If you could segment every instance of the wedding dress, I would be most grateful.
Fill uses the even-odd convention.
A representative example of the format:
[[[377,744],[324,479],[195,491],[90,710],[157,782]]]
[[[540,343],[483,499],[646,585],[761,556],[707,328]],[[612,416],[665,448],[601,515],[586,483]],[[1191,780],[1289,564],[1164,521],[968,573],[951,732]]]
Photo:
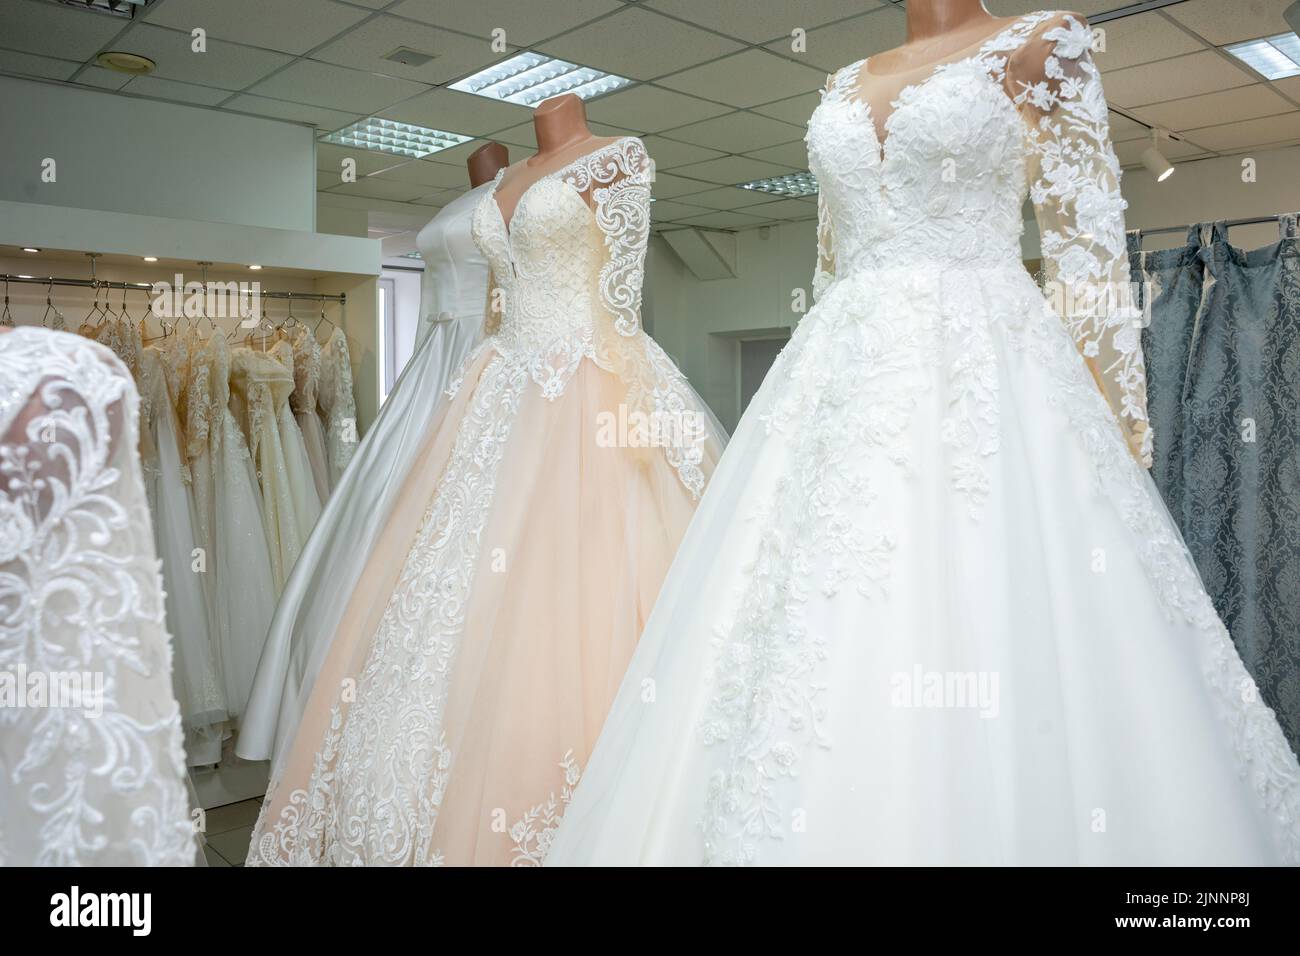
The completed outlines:
[[[443,355],[448,381],[470,350],[482,341],[489,271],[487,259],[472,238],[472,221],[475,210],[484,195],[493,189],[490,181],[472,189],[450,202],[418,233],[416,243],[424,264],[421,285],[420,321],[416,341],[417,348],[431,334],[443,340],[437,348]]]
[[[218,763],[228,714],[209,631],[210,620],[202,581],[205,565],[195,565],[194,549],[200,547],[190,492],[190,471],[182,456],[182,439],[176,409],[188,355],[187,344],[176,337],[161,348],[148,345],[141,350],[139,374],[141,462],[156,551],[160,559],[165,599],[165,621],[173,641],[173,687],[179,703],[188,764],[194,766]]]
[[[78,336],[35,327],[0,333],[0,865],[102,865],[181,866],[194,864],[198,847],[190,820],[178,706],[172,689],[171,646],[164,624],[164,602],[137,451],[138,397],[126,367],[105,348]]]
[[[231,352],[224,334],[218,330],[199,345],[191,360],[185,399],[187,454],[196,508],[198,539],[204,551],[205,570],[201,577],[206,591],[210,616],[209,626],[231,718],[239,718],[249,694],[260,653],[275,607],[271,557],[261,509],[258,481],[251,455],[230,406]]]
[[[1119,287],[1127,281],[1122,201],[1090,29],[1071,15],[1040,13],[1021,18],[966,58],[945,64],[898,95],[880,141],[870,110],[856,95],[861,62],[835,74],[808,127],[809,156],[821,189],[821,261],[811,308],[744,415],[680,549],[546,862],[551,864],[1234,864],[1295,862],[1300,852],[1300,770],[1214,612],[1176,529],[1138,460],[1148,449],[1137,319]],[[1036,209],[1050,278],[1070,293],[1095,289],[1097,307],[1059,317],[1020,263],[1021,206],[1027,192]]]
[[[345,334],[336,327],[322,350],[318,405],[326,424],[326,446],[330,489],[336,487],[357,449],[358,434],[350,355]]]
[[[287,402],[294,386],[292,347],[284,341],[277,342],[269,353],[242,346],[232,350],[230,379],[231,407],[245,437],[256,470],[270,554],[275,593],[279,594],[319,512],[320,505],[311,477],[305,447]]]
[[[649,223],[650,162],[639,139],[623,137],[539,180],[524,193],[508,230],[490,188],[474,210],[473,236],[491,264],[503,309],[485,342],[462,363],[356,582],[312,581],[313,592],[331,596],[327,617],[310,608],[305,620],[331,634],[285,721],[297,728],[273,761],[270,789],[250,845],[249,864],[534,864],[539,862],[581,770],[675,549],[720,451],[721,432],[675,366],[640,327],[640,290]],[[648,426],[621,435],[618,422]]]
[[[309,690],[308,663],[324,653],[343,608],[366,568],[367,559],[392,515],[399,493],[442,418],[440,400],[470,350],[482,341],[490,271],[470,232],[474,207],[491,188],[490,182],[449,203],[421,232],[418,243],[424,254],[422,320],[415,350],[358,448],[350,364],[344,334],[335,328],[323,351],[318,403],[327,423],[327,454],[333,490],[281,596],[256,675],[255,683],[235,751],[244,760],[268,760],[282,750],[302,711],[301,692]]]
[[[330,479],[325,431],[317,410],[319,388],[322,365],[322,349],[311,328],[298,323],[290,334],[295,387],[289,399],[294,418],[299,427],[318,499],[322,503],[329,497]]]

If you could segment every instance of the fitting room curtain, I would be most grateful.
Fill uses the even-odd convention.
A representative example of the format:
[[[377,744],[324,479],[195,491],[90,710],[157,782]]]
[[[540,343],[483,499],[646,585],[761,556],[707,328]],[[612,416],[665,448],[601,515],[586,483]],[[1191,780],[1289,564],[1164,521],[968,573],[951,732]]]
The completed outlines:
[[[1139,235],[1130,235],[1130,261],[1135,279],[1146,283],[1150,320],[1142,335],[1148,375],[1149,412],[1155,435],[1153,477],[1180,527],[1210,595],[1266,703],[1274,709],[1293,748],[1300,754],[1300,249],[1296,215],[1282,216],[1279,242],[1247,253],[1230,245],[1224,223],[1193,225],[1183,248],[1141,253]]]

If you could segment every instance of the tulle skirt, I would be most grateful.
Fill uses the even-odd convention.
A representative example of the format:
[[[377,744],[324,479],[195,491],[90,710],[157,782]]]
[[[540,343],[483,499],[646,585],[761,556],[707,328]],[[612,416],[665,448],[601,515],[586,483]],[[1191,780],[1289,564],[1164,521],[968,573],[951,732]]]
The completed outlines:
[[[523,368],[486,346],[465,363],[462,382],[439,414],[344,611],[290,747],[273,772],[273,785],[250,847],[249,863],[526,865],[539,863],[578,779],[696,503],[662,448],[601,439],[626,396],[626,383],[587,360],[556,399],[545,398]],[[704,473],[710,473],[722,447],[715,441],[705,447]]]
[[[944,273],[938,288],[913,289],[909,270],[863,275],[832,285],[782,353],[736,431],[683,543],[554,844],[547,865],[852,864],[1253,864],[1297,859],[1300,774],[1275,720],[1255,692],[1148,477],[1141,472],[1068,334],[1018,263],[993,275]]]

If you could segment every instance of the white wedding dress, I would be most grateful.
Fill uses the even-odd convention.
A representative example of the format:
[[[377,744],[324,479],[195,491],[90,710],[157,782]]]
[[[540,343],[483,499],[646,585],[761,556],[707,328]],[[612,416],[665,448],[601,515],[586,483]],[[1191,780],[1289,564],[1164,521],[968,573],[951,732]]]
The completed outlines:
[[[358,448],[354,407],[345,335],[335,328],[322,355],[319,405],[328,422],[327,453],[333,490],[283,592],[260,661],[248,709],[235,750],[245,760],[268,760],[283,748],[304,706],[299,695],[310,686],[342,609],[366,568],[367,560],[390,517],[399,494],[439,420],[440,400],[466,357],[483,339],[489,280],[489,265],[470,234],[473,210],[491,187],[490,183],[472,190],[443,208],[418,235],[426,269],[422,282],[422,315],[416,349]]]
[[[198,846],[189,815],[180,715],[172,687],[172,648],[164,623],[164,601],[137,450],[138,397],[127,368],[106,348],[79,336],[37,328],[21,328],[0,334],[0,866],[190,866],[196,862]],[[33,696],[42,678],[62,677],[55,690],[75,691],[74,678],[91,678],[76,696]]]
[[[1300,857],[1300,771],[1271,712],[1258,697],[1139,458],[1148,445],[1136,317],[1119,296],[1099,300],[1107,308],[1058,317],[1020,263],[1021,205],[1028,193],[1037,211],[1050,278],[1072,291],[1128,282],[1118,164],[1108,139],[1107,111],[1086,25],[1065,14],[1024,16],[968,57],[942,66],[897,97],[881,143],[869,108],[855,96],[861,63],[838,72],[809,122],[808,153],[822,193],[822,262],[812,307],[745,414],[680,549],[547,860],[548,864],[1272,864]]]

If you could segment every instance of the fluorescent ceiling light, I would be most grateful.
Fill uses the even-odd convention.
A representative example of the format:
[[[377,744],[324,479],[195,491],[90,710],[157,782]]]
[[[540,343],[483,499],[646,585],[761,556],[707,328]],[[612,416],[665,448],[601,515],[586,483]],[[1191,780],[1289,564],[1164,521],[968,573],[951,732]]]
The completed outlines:
[[[1269,80],[1273,80],[1300,75],[1300,37],[1292,32],[1225,46],[1226,51]]]
[[[788,197],[799,197],[815,195],[818,191],[817,181],[811,172],[800,172],[778,177],[738,184],[739,188],[763,192]]]
[[[492,99],[532,107],[546,99],[571,92],[585,101],[631,84],[629,79],[529,51],[517,55],[452,84],[450,89],[482,96]]]
[[[423,260],[423,257],[421,253],[417,251],[413,251],[407,253],[401,254],[400,258],[406,258],[416,260]]]
[[[349,126],[321,137],[321,141],[329,143],[392,154],[418,158],[468,142],[474,137],[422,127],[376,117],[369,117]]]

